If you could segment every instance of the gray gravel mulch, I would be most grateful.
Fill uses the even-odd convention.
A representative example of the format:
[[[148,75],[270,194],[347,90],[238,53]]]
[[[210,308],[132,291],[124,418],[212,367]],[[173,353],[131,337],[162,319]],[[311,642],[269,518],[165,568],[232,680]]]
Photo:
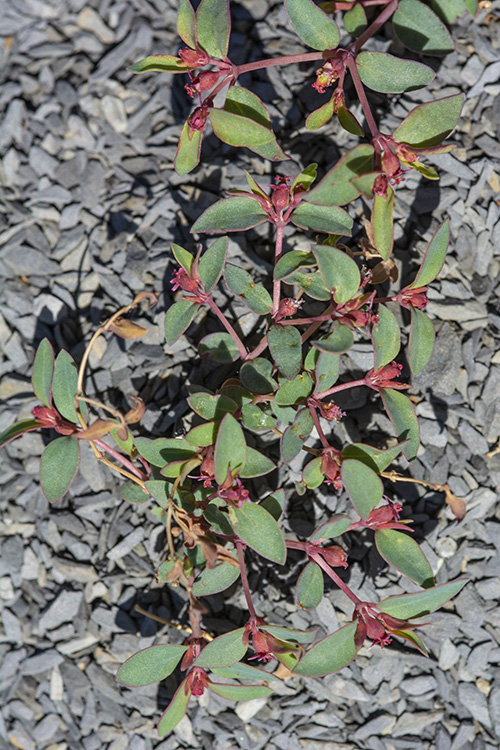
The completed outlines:
[[[46,436],[30,432],[2,451],[0,597],[0,747],[30,750],[173,750],[180,747],[267,750],[495,750],[500,732],[500,510],[497,502],[500,482],[500,239],[500,14],[496,5],[454,25],[456,52],[443,59],[425,59],[438,73],[430,89],[393,97],[371,96],[384,130],[390,131],[416,102],[463,91],[467,97],[462,120],[452,138],[458,146],[453,152],[430,159],[442,175],[437,184],[410,177],[397,193],[396,262],[410,271],[408,247],[416,259],[445,215],[450,216],[452,241],[445,269],[431,289],[428,310],[436,325],[437,341],[432,361],[413,382],[423,442],[410,474],[432,482],[449,481],[453,492],[467,500],[468,517],[458,526],[440,495],[409,484],[396,487],[440,583],[466,573],[472,582],[423,629],[431,659],[399,646],[365,649],[350,667],[325,679],[287,679],[270,698],[233,706],[213,695],[200,698],[170,737],[158,740],[155,723],[173,691],[175,680],[131,691],[113,681],[117,668],[130,654],[156,642],[181,641],[184,635],[145,616],[136,607],[176,623],[186,612],[182,592],[154,584],[154,575],[165,554],[162,530],[148,509],[122,502],[118,483],[83,450],[82,471],[67,497],[50,508],[39,488],[38,467]],[[190,223],[229,186],[244,186],[243,168],[269,182],[278,170],[295,175],[307,162],[318,161],[322,174],[354,140],[332,123],[316,134],[304,131],[304,116],[319,104],[304,68],[274,68],[243,81],[267,103],[282,147],[293,159],[279,169],[250,154],[205,137],[200,170],[180,178],[172,167],[180,128],[191,108],[180,80],[157,74],[134,77],[125,67],[150,53],[176,53],[180,45],[175,35],[176,0],[18,0],[4,5],[1,27],[0,232],[0,430],[35,406],[29,380],[35,349],[43,336],[78,359],[102,315],[128,303],[144,287],[162,293],[159,307],[144,316],[149,335],[134,343],[102,338],[90,359],[92,374],[86,388],[120,407],[135,393],[148,402],[143,434],[179,435],[187,409],[185,382],[217,384],[222,372],[196,359],[196,342],[219,325],[209,316],[199,319],[176,345],[167,348],[162,332],[164,311],[172,301],[170,241],[190,245]],[[351,616],[341,592],[331,589],[319,607],[309,613],[294,609],[292,588],[301,565],[294,557],[288,573],[252,563],[249,576],[260,612],[277,623],[330,632]],[[288,28],[281,1],[242,0],[233,6],[233,51],[236,62],[298,52],[301,44]],[[385,571],[369,545],[352,541],[350,583],[368,598],[407,591],[397,575]],[[343,507],[335,493],[321,491],[301,498],[290,496],[286,531],[304,535],[323,512]],[[349,403],[349,415],[338,431],[339,438],[375,440],[392,433],[388,420],[361,401]],[[243,622],[245,604],[239,589],[209,598],[208,627],[215,633]],[[266,233],[231,238],[230,253],[254,273],[264,276],[270,268]],[[366,347],[359,343],[350,354],[353,367],[364,367]],[[252,330],[253,318],[233,305],[244,331]],[[356,209],[356,232],[368,207],[360,201]],[[377,49],[389,49],[391,40],[377,40]],[[306,239],[298,234],[289,239],[300,246]],[[220,304],[229,305],[221,287]]]

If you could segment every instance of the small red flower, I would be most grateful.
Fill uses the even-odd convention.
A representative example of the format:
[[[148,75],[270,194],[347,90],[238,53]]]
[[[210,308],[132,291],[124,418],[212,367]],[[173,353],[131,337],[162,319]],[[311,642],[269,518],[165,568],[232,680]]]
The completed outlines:
[[[355,636],[356,647],[360,648],[367,636],[371,639],[374,645],[377,644],[383,647],[391,643],[393,634],[399,635],[398,631],[416,629],[424,624],[416,624],[409,621],[398,619],[384,613],[377,612],[375,604],[368,602],[362,602],[356,605],[353,615],[353,620],[358,620],[358,625]]]
[[[41,427],[54,429],[57,432],[62,435],[71,435],[77,431],[77,427],[63,419],[57,411],[48,407],[42,406],[36,406],[32,411],[34,419],[39,423]]]
[[[339,58],[331,58],[324,63],[316,72],[316,81],[311,85],[320,93],[324,93],[325,89],[333,84],[334,81],[344,75],[344,64]]]
[[[280,303],[277,315],[275,317],[275,322],[277,322],[284,318],[293,316],[302,305],[303,303],[302,301],[291,298],[285,298],[280,301]]]
[[[331,447],[322,450],[321,472],[325,475],[325,483],[328,485],[332,485],[336,490],[341,489],[342,485],[340,466],[341,468],[341,452]]]
[[[193,50],[186,47],[179,50],[179,56],[188,66],[193,68],[197,67],[201,67],[207,64],[210,59],[208,55],[205,51],[200,48]]]
[[[218,497],[219,497],[227,501],[232,505],[236,505],[240,508],[245,502],[252,503],[252,501],[249,495],[249,491],[244,488],[240,479],[238,477],[235,482],[228,487],[220,486],[218,489]]]
[[[271,201],[277,213],[280,214],[287,208],[290,202],[290,189],[287,183],[292,179],[288,176],[277,176],[275,179],[275,183],[268,186],[272,191]]]
[[[399,292],[394,299],[402,306],[407,309],[414,307],[422,310],[428,302],[426,293],[429,288],[425,286],[411,289],[407,287]]]
[[[371,369],[367,374],[365,378],[365,384],[375,390],[379,390],[385,388],[389,388],[397,390],[401,390],[409,388],[409,384],[397,383],[392,379],[399,377],[403,366],[393,361],[392,363],[382,367],[377,370]]]
[[[345,412],[341,410],[339,406],[332,401],[326,403],[318,402],[317,407],[321,415],[325,420],[330,421],[334,421],[338,423],[346,414]]]
[[[386,175],[382,173],[377,176],[374,182],[373,190],[375,194],[383,198],[387,198],[388,192],[389,181]]]

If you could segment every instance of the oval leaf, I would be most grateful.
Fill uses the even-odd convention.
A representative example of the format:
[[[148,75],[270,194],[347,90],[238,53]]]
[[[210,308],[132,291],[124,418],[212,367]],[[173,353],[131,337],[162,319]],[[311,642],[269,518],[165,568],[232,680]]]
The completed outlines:
[[[357,443],[346,446],[342,451],[343,458],[352,458],[362,462],[371,468],[377,473],[384,471],[394,460],[402,450],[404,442],[386,450],[377,449],[372,446],[361,443]]]
[[[312,250],[318,262],[318,266],[327,288],[334,292],[334,298],[337,303],[343,304],[355,297],[359,289],[361,282],[361,278],[359,270],[354,260],[344,252],[338,248],[327,245],[313,245]]]
[[[390,419],[394,426],[395,432],[399,442],[406,441],[402,451],[409,461],[413,461],[416,456],[420,442],[419,433],[419,427],[413,406],[409,398],[399,391],[392,389],[381,389],[381,394],[385,409]]]
[[[342,514],[334,514],[328,521],[317,529],[315,531],[309,538],[309,542],[318,542],[322,540],[334,538],[343,534],[350,526],[352,522],[349,516]]]
[[[189,689],[186,694],[186,680],[183,680],[176,691],[172,700],[162,716],[158,725],[158,733],[160,737],[165,735],[172,731],[185,715],[191,695],[191,691]]]
[[[241,383],[246,388],[253,393],[262,395],[270,393],[277,389],[278,385],[276,381],[272,378],[273,366],[271,362],[263,358],[258,358],[245,362],[242,366],[240,372]]]
[[[375,246],[382,258],[386,260],[391,256],[393,245],[393,221],[394,199],[394,189],[389,185],[386,198],[378,194],[374,194],[371,221],[374,242]]]
[[[428,285],[431,282],[438,276],[444,264],[449,238],[449,220],[445,220],[439,227],[430,242],[427,249],[421,266],[414,281],[409,286],[409,288],[417,288]]]
[[[201,357],[209,356],[214,361],[222,363],[235,362],[240,356],[239,350],[234,340],[228,333],[222,332],[207,335],[200,341],[198,349]]]
[[[227,55],[231,26],[231,22],[229,4],[229,0],[202,0],[196,14],[197,38],[198,44],[210,55],[216,58],[225,58]]]
[[[262,209],[258,201],[252,198],[243,196],[239,196],[221,200],[212,205],[200,216],[191,229],[191,233],[208,233],[242,231],[257,226],[268,219],[266,212]]]
[[[212,127],[215,134],[220,140],[229,145],[237,147],[247,147],[251,149],[255,146],[263,145],[275,140],[274,133],[268,127],[261,124],[248,117],[244,117],[225,110],[212,108],[209,116]]]
[[[430,359],[434,346],[435,334],[433,325],[431,321],[421,310],[412,307],[411,312],[411,326],[409,342],[409,363],[413,374],[420,372]]]
[[[65,495],[74,480],[79,467],[80,455],[79,442],[70,437],[64,436],[56,439],[47,445],[42,454],[40,468],[41,485],[43,493],[49,502],[53,503]]]
[[[293,670],[294,674],[309,676],[324,676],[338,671],[346,666],[355,658],[357,651],[354,640],[357,625],[355,621],[323,639],[309,649]]]
[[[329,101],[308,115],[305,122],[305,126],[307,130],[315,130],[320,128],[330,121],[334,113],[334,100],[333,97]]]
[[[458,123],[464,99],[464,94],[457,94],[419,105],[412,110],[394,132],[393,137],[398,142],[403,142],[415,147],[422,148],[432,147],[440,144],[448,136]]]
[[[249,478],[266,475],[276,468],[275,464],[266,456],[255,449],[247,446],[246,451],[246,457],[245,462],[239,474],[240,478]]]
[[[221,697],[231,700],[237,700],[244,701],[253,700],[266,697],[273,693],[269,687],[257,685],[244,685],[221,683],[215,683],[213,682],[209,684],[209,689]]]
[[[64,350],[61,350],[56,358],[52,388],[52,393],[55,406],[61,415],[66,419],[74,423],[78,423],[78,417],[74,402],[74,398],[77,392],[78,378],[78,373],[76,365],[70,354]]]
[[[381,500],[383,495],[383,485],[381,480],[377,474],[365,464],[359,461],[352,459],[342,461],[341,474],[344,485],[354,506],[360,515],[365,519],[367,519],[371,510],[377,506]]]
[[[198,307],[198,305],[186,299],[181,299],[173,303],[167,311],[165,318],[165,335],[167,344],[172,345],[187,329],[195,317]]]
[[[377,603],[377,609],[396,618],[407,620],[427,615],[442,606],[450,599],[457,594],[470,579],[466,578],[460,578],[460,579],[433,587],[421,592],[406,594],[399,596],[392,596],[382,600]]]
[[[375,532],[375,542],[379,553],[387,562],[416,583],[424,588],[429,588],[435,585],[432,570],[427,560],[416,541],[408,535],[393,529],[380,529]]]
[[[240,661],[247,651],[247,646],[243,643],[243,639],[245,632],[245,628],[238,629],[224,634],[216,638],[205,646],[193,665],[209,669],[216,667],[221,667],[230,666]]]
[[[134,64],[129,66],[128,70],[135,73],[140,74],[154,71],[176,73],[185,73],[188,69],[188,65],[180,58],[169,55],[156,55],[152,56],[149,56]]]
[[[337,206],[325,206],[302,202],[293,212],[290,219],[292,223],[301,228],[308,229],[329,234],[334,234],[342,236],[350,236],[352,231],[353,220],[345,210]]]
[[[373,170],[373,164],[374,150],[372,146],[367,144],[361,144],[348,151],[326,174],[316,187],[307,193],[305,201],[318,205],[343,205],[354,200],[360,193],[350,180]]]
[[[300,370],[302,362],[302,345],[300,332],[294,326],[288,326],[272,325],[268,331],[267,338],[270,351],[273,360],[284,377],[291,380],[297,376]]]
[[[175,171],[180,175],[185,175],[192,171],[199,164],[203,131],[201,130],[191,130],[187,120],[184,125],[179,140],[176,155],[174,159],[174,163]]]
[[[445,26],[434,12],[426,5],[418,0],[401,0],[392,19],[394,30],[398,38],[408,49],[432,55],[444,55],[454,50],[453,41]]]
[[[148,685],[161,681],[173,672],[183,655],[187,650],[187,646],[177,645],[156,645],[137,652],[124,662],[117,672],[116,679],[119,683],[128,687],[135,687]]]
[[[247,451],[244,434],[239,422],[230,414],[226,414],[220,425],[215,446],[214,460],[215,462],[215,479],[220,486],[228,478],[228,471],[233,476],[241,469],[244,464],[246,459]]]
[[[435,73],[431,68],[418,62],[407,60],[403,60],[386,53],[371,51],[361,51],[356,59],[358,72],[363,83],[373,90],[383,93],[400,93],[425,86],[433,80]]]
[[[239,567],[234,566],[229,563],[222,563],[211,569],[205,568],[193,585],[192,592],[195,596],[208,596],[225,590],[235,582],[240,576],[240,571]]]
[[[313,562],[309,562],[300,575],[296,585],[295,599],[296,603],[300,608],[308,610],[313,609],[319,605],[323,597],[324,591],[324,584],[323,573],[320,567]]]
[[[204,290],[208,293],[212,291],[220,279],[224,266],[228,243],[228,237],[220,237],[213,242],[207,249],[199,261],[198,268],[200,277]]]
[[[263,507],[253,503],[251,504],[246,503],[240,508],[230,508],[230,519],[235,532],[243,541],[260,555],[281,565],[285,564],[286,556],[286,547],[282,533],[278,524],[271,514]]]
[[[400,330],[396,319],[392,312],[384,305],[380,305],[378,311],[378,324],[374,325],[372,329],[372,339],[374,350],[374,369],[376,370],[393,361],[399,353],[400,347]]]
[[[176,22],[177,32],[181,38],[190,48],[194,49],[196,45],[196,18],[194,10],[191,4],[190,0],[180,0]]]
[[[32,376],[32,384],[33,390],[38,399],[47,407],[51,407],[51,389],[54,366],[54,355],[52,346],[46,337],[39,344],[35,357]]]
[[[340,39],[340,33],[336,23],[311,0],[285,0],[285,7],[293,27],[296,33],[303,42],[308,46],[318,50],[325,50],[334,49],[338,46]]]

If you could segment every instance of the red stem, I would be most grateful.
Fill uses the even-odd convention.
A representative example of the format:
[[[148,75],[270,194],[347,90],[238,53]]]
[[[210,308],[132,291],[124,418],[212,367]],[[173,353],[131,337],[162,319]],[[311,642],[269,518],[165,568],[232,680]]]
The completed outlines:
[[[143,481],[147,481],[148,475],[138,469],[126,458],[116,450],[108,445],[101,439],[97,439],[92,441],[96,446],[114,458],[118,462],[136,476]]]
[[[374,118],[362,83],[357,68],[357,63],[354,56],[349,56],[347,59],[347,65],[362,107],[372,138],[376,138],[380,134]]]
[[[206,302],[219,319],[237,345],[240,356],[243,360],[247,358],[248,352],[245,346],[236,332],[223,313],[211,297],[207,297]]]
[[[356,381],[353,381],[335,386],[325,391],[315,394],[314,398],[318,399],[322,399],[328,396],[338,392],[352,388],[366,385],[365,379],[361,379]]]
[[[283,220],[279,220],[276,224],[275,253],[275,267],[282,255],[283,238],[285,223]],[[278,313],[280,304],[281,284],[281,280],[275,280],[273,283],[273,300],[272,317],[274,318]]]
[[[236,546],[240,568],[241,580],[249,612],[251,618],[256,618],[257,616],[251,597],[246,568],[244,556],[243,544],[241,540],[235,538],[234,542]]]
[[[315,427],[323,447],[325,449],[330,447],[328,440],[327,440],[321,427],[319,418],[316,409],[312,404],[308,404],[308,408],[310,412]]]
[[[314,562],[320,566],[323,570],[337,585],[348,597],[355,605],[360,605],[362,602],[341,579],[322,557],[319,554],[314,556]]]
[[[236,78],[244,73],[256,70],[274,66],[328,59],[334,52],[334,50],[326,50],[321,52],[306,53],[272,58],[245,64],[238,66],[234,66],[233,70]]]
[[[371,38],[378,30],[392,15],[397,9],[399,4],[399,0],[391,0],[380,14],[360,36],[356,41],[351,44],[349,48],[352,53],[357,53],[369,38]],[[368,5],[368,2],[363,4]],[[376,4],[373,2],[369,4]]]

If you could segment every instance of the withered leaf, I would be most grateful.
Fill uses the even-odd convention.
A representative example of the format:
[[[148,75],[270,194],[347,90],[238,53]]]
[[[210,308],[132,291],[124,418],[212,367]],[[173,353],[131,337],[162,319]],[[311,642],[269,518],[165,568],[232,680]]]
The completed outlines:
[[[147,329],[144,328],[126,318],[118,317],[107,329],[124,339],[133,339],[142,337],[147,333]]]

